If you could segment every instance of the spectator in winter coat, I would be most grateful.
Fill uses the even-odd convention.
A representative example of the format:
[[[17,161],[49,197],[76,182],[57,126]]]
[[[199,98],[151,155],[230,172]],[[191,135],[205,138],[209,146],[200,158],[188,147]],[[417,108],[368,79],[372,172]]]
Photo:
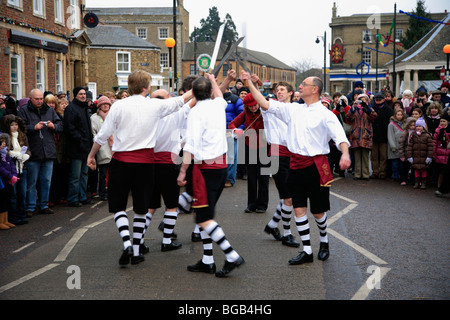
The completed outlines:
[[[87,199],[88,168],[86,164],[87,158],[93,143],[93,137],[90,116],[91,116],[86,96],[86,90],[80,86],[73,89],[74,99],[65,110],[64,115],[64,130],[66,137],[67,156],[71,159],[71,166],[69,180],[69,186],[67,199],[69,206],[79,207],[83,204],[88,204],[93,202]]]
[[[433,136],[433,143],[434,147],[433,152],[433,156],[436,166],[438,177],[437,186],[440,187],[444,179],[444,175],[443,175],[445,167],[447,164],[450,153],[450,149],[448,147],[450,139],[450,129],[449,125],[450,121],[450,115],[446,113],[440,119],[440,124],[436,130]]]
[[[227,134],[228,151],[227,153],[228,173],[226,182],[224,187],[231,187],[235,184],[236,178],[237,167],[238,147],[238,140],[230,134]],[[228,128],[229,123],[241,113],[243,112],[243,103],[241,99],[236,95],[230,92],[231,91],[227,88],[223,96],[227,103],[227,106],[225,110],[226,116],[226,124]],[[243,124],[238,128],[243,130]]]
[[[408,146],[407,155],[408,160],[411,164],[415,171],[415,183],[414,188],[416,189],[420,187],[422,189],[426,189],[427,171],[428,166],[432,163],[433,149],[433,143],[431,135],[425,130],[425,122],[423,118],[419,118],[416,122],[416,127],[410,138]]]
[[[26,106],[22,107],[19,111],[18,116],[24,120],[26,126],[26,130],[31,156],[27,163],[27,184],[26,207],[27,216],[31,216],[38,210],[43,213],[55,213],[48,206],[49,196],[54,159],[56,158],[56,146],[54,136],[54,132],[63,132],[63,123],[53,109],[45,104],[43,100],[43,92],[37,88],[30,91],[30,100]],[[39,202],[37,202],[36,191],[37,190]]]
[[[386,176],[387,150],[387,128],[389,124],[391,116],[393,115],[393,110],[386,105],[385,106],[384,95],[380,93],[376,93],[374,97],[374,102],[372,106],[378,117],[373,121],[373,144],[371,156],[371,160],[373,173],[371,178],[377,178],[384,179]]]
[[[355,166],[354,179],[362,179],[369,180],[369,153],[373,145],[373,131],[372,127],[377,115],[372,108],[368,106],[369,98],[366,94],[362,94],[357,97],[357,101],[361,101],[360,103],[354,102],[346,117],[351,124],[350,143],[350,147],[354,154],[355,160]]]
[[[400,109],[395,109],[394,113],[388,126],[388,157],[392,162],[392,178],[397,181],[400,177],[400,173],[402,170],[403,163],[400,159],[399,144],[400,138],[403,134],[406,124],[406,120],[404,112]]]

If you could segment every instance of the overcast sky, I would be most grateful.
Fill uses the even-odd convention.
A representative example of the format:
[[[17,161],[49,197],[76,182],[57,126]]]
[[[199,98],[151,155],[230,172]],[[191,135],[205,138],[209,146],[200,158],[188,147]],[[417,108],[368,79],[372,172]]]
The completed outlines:
[[[222,21],[228,12],[236,25],[237,31],[240,36],[246,36],[245,43],[248,49],[266,52],[287,64],[292,66],[295,61],[310,61],[318,67],[323,67],[323,42],[315,43],[317,36],[323,37],[325,30],[327,34],[327,52],[331,42],[331,30],[328,25],[331,21],[333,2],[337,5],[337,15],[346,16],[358,13],[385,13],[394,11],[394,3],[397,3],[397,11],[401,10],[406,12],[414,10],[416,6],[416,0],[376,0],[374,5],[365,5],[362,1],[340,0],[317,0],[311,1],[289,0],[277,0],[273,1],[263,0],[209,0],[205,1],[195,0],[184,0],[184,6],[190,14],[190,32],[192,32],[195,26],[200,26],[200,20],[208,16],[210,7],[217,6]],[[86,0],[86,7],[169,7],[173,5],[173,0]],[[450,3],[442,0],[425,0],[427,11],[432,13],[443,12],[450,9]],[[327,67],[330,59],[327,57]]]

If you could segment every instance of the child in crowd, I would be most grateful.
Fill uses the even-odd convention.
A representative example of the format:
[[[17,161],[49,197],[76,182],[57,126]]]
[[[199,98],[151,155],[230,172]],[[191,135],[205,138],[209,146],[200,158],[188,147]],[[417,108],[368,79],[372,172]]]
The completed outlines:
[[[436,101],[433,101],[429,106],[426,112],[426,116],[425,119],[428,131],[433,135],[440,124],[440,118],[443,114],[442,109],[442,107],[440,103]]]
[[[425,128],[426,126],[424,118],[419,118],[416,122],[415,130],[412,134],[410,138],[407,151],[407,159],[412,165],[415,171],[415,183],[414,188],[416,189],[420,187],[422,189],[426,189],[427,169],[432,162],[433,150],[433,141],[431,135],[427,132]]]
[[[415,127],[416,119],[412,117],[407,119],[404,132],[399,140],[399,150],[400,160],[402,164],[400,167],[400,181],[401,181],[400,185],[405,186],[407,183],[408,175],[410,168],[412,172],[411,181],[415,180],[414,179],[414,169],[412,169],[410,162],[406,160],[407,151],[410,138],[414,131]]]
[[[4,116],[2,131],[10,135],[11,143],[11,147],[9,151],[9,155],[14,162],[19,180],[12,188],[12,193],[10,197],[9,207],[8,211],[10,220],[13,224],[20,225],[28,223],[25,208],[25,204],[27,184],[27,180],[26,178],[27,174],[25,162],[30,158],[31,154],[28,147],[28,141],[26,133],[26,127],[24,121],[19,117],[12,114]]]
[[[14,227],[16,226],[8,221],[8,209],[13,187],[18,180],[17,174],[16,167],[12,159],[8,154],[10,143],[10,138],[8,134],[2,133],[0,136],[0,173],[1,183],[0,188],[2,184],[4,186],[0,190],[0,230],[7,230]]]
[[[398,108],[399,109],[395,109],[394,114],[391,118],[388,127],[388,159],[390,159],[392,163],[392,178],[397,182],[400,178],[400,173],[402,169],[403,163],[400,159],[399,144],[400,139],[403,134],[406,123],[405,114],[402,109]]]
[[[443,181],[443,172],[447,164],[448,158],[450,154],[450,150],[448,147],[450,136],[450,131],[448,125],[450,121],[450,115],[447,113],[440,117],[440,124],[436,130],[433,136],[433,140],[434,146],[433,156],[435,160],[436,168],[436,172],[438,175],[437,186],[440,187]]]

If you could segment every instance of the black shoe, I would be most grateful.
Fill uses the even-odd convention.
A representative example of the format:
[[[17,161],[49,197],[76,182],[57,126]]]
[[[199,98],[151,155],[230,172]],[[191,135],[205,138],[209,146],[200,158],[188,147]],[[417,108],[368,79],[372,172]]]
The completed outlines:
[[[131,245],[124,250],[119,260],[119,264],[122,265],[127,265],[129,262],[130,264],[130,259],[133,255],[133,250]]]
[[[250,213],[255,212],[255,209],[252,209],[248,207],[244,210],[246,213]]]
[[[161,244],[161,251],[164,252],[180,249],[182,247],[182,243],[172,242],[169,244]]]
[[[320,242],[320,248],[318,254],[318,259],[324,261],[328,259],[330,254],[329,253],[329,244],[324,242]]]
[[[202,241],[200,233],[198,233],[192,232],[191,237],[191,241],[194,242],[200,242]]]
[[[68,205],[70,207],[81,207],[82,205],[82,203],[80,202],[69,202]]]
[[[254,212],[259,213],[264,213],[267,211],[264,209],[256,209],[256,211]]]
[[[282,244],[291,247],[299,247],[300,243],[296,241],[293,235],[291,234],[287,236],[283,236],[281,240],[282,240]]]
[[[47,207],[48,208],[42,209],[38,212],[41,214],[54,214],[54,211],[51,209]]]
[[[165,222],[161,221],[158,227],[158,231],[159,230],[162,232],[164,232],[164,223]],[[172,232],[171,237],[171,239],[177,239],[177,234],[174,232]]]
[[[304,251],[302,251],[298,256],[293,258],[289,260],[289,264],[292,265],[297,265],[310,262],[313,262],[313,254],[308,254]]]
[[[144,244],[141,244],[139,247],[139,253],[141,254],[145,254],[149,252],[149,247]]]
[[[80,202],[84,205],[89,204],[94,204],[94,201],[91,199],[87,199],[83,201]]]
[[[108,197],[106,196],[101,196],[100,199],[102,201],[108,201]]]
[[[244,264],[245,263],[244,259],[240,256],[239,257],[236,261],[232,262],[229,262],[226,260],[224,265],[222,269],[215,273],[216,277],[225,277],[234,269]]]
[[[141,254],[137,255],[139,256],[132,256],[131,259],[131,264],[134,265],[139,264],[139,263],[144,261],[145,259],[143,255]]]
[[[282,238],[282,237],[278,228],[276,228],[278,227],[272,228],[267,225],[266,226],[264,230],[267,233],[272,235],[275,239],[276,240],[280,241]]]
[[[207,264],[203,263],[202,260],[199,260],[196,264],[187,266],[187,270],[193,272],[202,272],[210,274],[212,274],[216,272],[216,267],[215,263]]]

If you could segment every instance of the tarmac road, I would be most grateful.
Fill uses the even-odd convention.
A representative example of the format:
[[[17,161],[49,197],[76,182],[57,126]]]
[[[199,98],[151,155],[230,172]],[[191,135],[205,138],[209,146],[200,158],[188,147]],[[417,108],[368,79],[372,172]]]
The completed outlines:
[[[318,229],[310,213],[311,239],[315,259],[313,263],[296,266],[288,266],[288,260],[298,254],[299,249],[284,246],[262,231],[271,218],[278,199],[274,181],[270,179],[270,208],[265,214],[243,213],[246,206],[246,181],[238,180],[235,186],[224,190],[217,206],[216,218],[234,249],[245,258],[246,264],[235,270],[225,279],[206,274],[188,272],[185,267],[199,260],[202,255],[202,243],[192,243],[190,239],[194,226],[193,214],[179,214],[175,231],[183,247],[177,251],[160,252],[162,233],[156,229],[163,216],[162,209],[158,210],[145,237],[150,250],[145,256],[145,261],[137,265],[119,266],[118,262],[122,249],[121,241],[106,202],[100,202],[79,208],[56,206],[54,215],[37,215],[26,225],[0,232],[0,300],[173,300],[191,301],[206,300],[220,301],[329,300],[445,300],[450,299],[449,248],[450,197],[437,198],[433,195],[434,189],[414,190],[412,186],[402,187],[392,180],[355,181],[348,173],[346,179],[336,179],[331,189],[331,210],[328,214],[328,229],[331,257],[325,262],[317,260],[319,241]],[[214,255],[217,267],[222,268],[225,255],[214,244]],[[292,234],[299,240],[294,221],[292,221]],[[127,215],[133,216],[130,208]]]

